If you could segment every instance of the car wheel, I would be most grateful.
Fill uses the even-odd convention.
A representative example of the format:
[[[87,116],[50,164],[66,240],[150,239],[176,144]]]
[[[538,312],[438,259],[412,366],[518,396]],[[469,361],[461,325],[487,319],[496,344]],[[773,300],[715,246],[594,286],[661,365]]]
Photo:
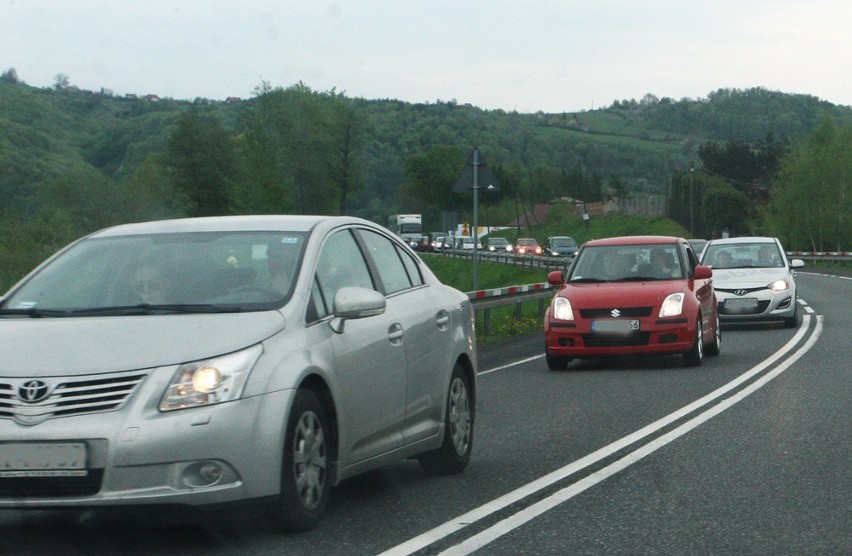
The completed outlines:
[[[696,333],[692,349],[683,355],[683,361],[686,366],[701,366],[703,359],[703,349],[704,347],[702,323],[701,315],[699,313],[696,324]]]
[[[794,314],[790,317],[785,319],[784,322],[785,327],[789,328],[793,328],[798,327],[799,323],[799,315],[798,304],[794,298],[793,302],[794,306]]]
[[[277,501],[270,507],[269,514],[274,523],[286,532],[302,532],[312,529],[317,525],[328,501],[330,486],[329,463],[329,448],[330,430],[324,409],[313,392],[307,389],[299,389],[296,394],[287,424],[281,479],[281,491]]]
[[[721,336],[721,328],[719,318],[717,313],[715,321],[715,332],[714,337],[712,342],[706,346],[705,350],[705,354],[709,356],[718,356],[720,353],[720,348],[722,339]]]
[[[455,365],[448,390],[444,426],[444,437],[441,447],[418,456],[418,461],[425,472],[435,474],[453,474],[462,472],[468,464],[471,455],[475,414],[473,396],[467,376],[459,364]]]
[[[545,350],[546,360],[549,370],[565,370],[567,366],[572,360],[572,358],[568,357],[551,355],[547,350]]]

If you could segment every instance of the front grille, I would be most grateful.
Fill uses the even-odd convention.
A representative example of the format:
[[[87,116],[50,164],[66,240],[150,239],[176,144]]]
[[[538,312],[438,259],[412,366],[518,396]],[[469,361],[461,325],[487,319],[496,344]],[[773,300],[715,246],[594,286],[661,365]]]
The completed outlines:
[[[34,425],[51,418],[111,411],[119,409],[123,406],[146,375],[140,372],[126,372],[104,375],[94,375],[70,378],[45,378],[39,380],[47,384],[50,394],[43,400],[36,402],[25,402],[19,395],[19,388],[31,379],[11,381],[7,379],[0,383],[0,418],[10,418],[21,424]]]
[[[649,342],[650,332],[636,332],[628,335],[606,334],[583,334],[584,345],[587,347],[618,347],[639,346],[648,345]]]
[[[718,305],[718,310],[720,315],[732,315],[730,316],[739,315],[755,315],[764,313],[767,309],[770,303],[769,299],[764,301],[758,301],[756,308],[738,309],[736,311],[726,310],[722,301]]]
[[[718,292],[722,292],[734,294],[742,296],[751,293],[767,290],[769,289],[766,285],[752,288],[723,288],[717,287],[713,289]]]
[[[66,496],[83,496],[97,494],[101,487],[103,476],[103,469],[90,469],[87,475],[83,477],[14,477],[0,478],[0,497],[43,497]]]
[[[617,310],[619,313],[619,318],[627,318],[646,317],[651,315],[652,307],[629,307],[627,308],[615,308],[593,309],[581,309],[580,312],[581,317],[586,319],[609,318],[613,318],[612,311]]]

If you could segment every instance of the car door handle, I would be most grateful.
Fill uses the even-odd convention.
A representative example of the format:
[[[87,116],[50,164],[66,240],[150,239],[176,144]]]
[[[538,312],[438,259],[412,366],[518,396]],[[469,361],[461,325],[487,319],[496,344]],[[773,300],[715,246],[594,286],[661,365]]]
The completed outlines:
[[[444,331],[448,330],[450,318],[449,314],[446,310],[442,310],[437,313],[436,318],[436,323],[439,330]]]
[[[389,327],[388,332],[388,336],[389,340],[392,345],[399,345],[403,342],[404,332],[402,325],[398,323],[394,323]]]

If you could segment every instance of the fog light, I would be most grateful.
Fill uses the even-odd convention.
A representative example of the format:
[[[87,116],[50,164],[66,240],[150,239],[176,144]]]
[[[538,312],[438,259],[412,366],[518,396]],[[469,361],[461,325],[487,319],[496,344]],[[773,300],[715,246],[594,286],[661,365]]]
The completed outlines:
[[[557,342],[559,346],[563,347],[567,347],[575,345],[574,344],[573,339],[569,338],[559,338]]]
[[[195,488],[212,486],[219,482],[222,477],[223,471],[222,467],[219,463],[212,461],[196,462],[183,470],[182,480],[185,485]]]

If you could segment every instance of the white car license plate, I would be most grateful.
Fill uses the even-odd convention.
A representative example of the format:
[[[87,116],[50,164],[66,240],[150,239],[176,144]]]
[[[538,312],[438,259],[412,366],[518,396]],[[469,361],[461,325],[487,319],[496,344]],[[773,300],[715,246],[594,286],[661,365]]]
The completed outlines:
[[[86,445],[82,443],[0,443],[0,477],[47,477],[70,476],[84,476],[88,474],[86,467],[87,456]]]
[[[730,298],[725,301],[725,308],[732,309],[737,309],[756,308],[758,304],[757,298]]]
[[[640,321],[637,319],[608,319],[606,320],[594,320],[591,324],[592,331],[597,332],[628,332],[640,330]]]

